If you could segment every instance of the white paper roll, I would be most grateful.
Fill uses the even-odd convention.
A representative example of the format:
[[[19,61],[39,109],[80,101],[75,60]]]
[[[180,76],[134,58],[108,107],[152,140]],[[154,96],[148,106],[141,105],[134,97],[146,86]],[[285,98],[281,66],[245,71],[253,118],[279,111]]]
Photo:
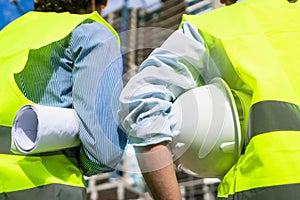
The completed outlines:
[[[72,147],[79,146],[80,142],[78,134],[79,134],[79,119],[74,109],[62,108],[46,106],[36,105],[25,105],[17,113],[13,124],[11,137],[12,137],[11,147],[11,151],[17,154],[30,154],[55,151]]]

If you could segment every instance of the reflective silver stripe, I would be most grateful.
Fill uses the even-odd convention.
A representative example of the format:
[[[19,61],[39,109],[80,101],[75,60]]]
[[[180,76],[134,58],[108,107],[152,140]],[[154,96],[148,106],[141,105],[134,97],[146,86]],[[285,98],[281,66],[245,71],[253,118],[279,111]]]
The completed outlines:
[[[234,195],[230,195],[229,198],[218,198],[218,200],[299,200],[300,198],[300,184],[291,184],[287,185],[273,186],[270,187],[258,188],[245,191],[236,193]]]
[[[85,188],[72,186],[57,184],[49,184],[51,185],[39,186],[40,187],[25,190],[21,190],[7,193],[1,193],[0,195],[0,199],[22,200],[33,200],[37,199],[44,200],[85,200],[87,199],[86,195],[86,191]]]
[[[11,139],[11,127],[0,126],[0,154],[8,154],[15,155],[10,151]],[[75,147],[76,148],[72,148],[64,150],[51,152],[42,153],[36,154],[32,154],[32,156],[48,156],[53,155],[64,154],[68,156],[69,157],[78,157],[79,152],[79,148]]]
[[[291,130],[292,131],[300,131],[300,109],[297,105],[290,103],[278,101],[263,101],[253,105],[250,110],[249,114],[249,118],[247,130],[247,134],[246,143],[253,137],[260,134],[275,131]]]

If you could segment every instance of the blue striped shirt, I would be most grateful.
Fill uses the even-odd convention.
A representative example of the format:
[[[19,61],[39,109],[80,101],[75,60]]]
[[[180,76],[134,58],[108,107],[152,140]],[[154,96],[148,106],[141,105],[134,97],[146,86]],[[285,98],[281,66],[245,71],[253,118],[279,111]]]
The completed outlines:
[[[27,98],[39,104],[44,105],[69,108],[74,107],[80,119],[80,139],[82,143],[80,150],[79,161],[83,171],[84,175],[88,176],[113,170],[119,162],[122,156],[124,147],[127,140],[126,136],[118,127],[119,121],[117,116],[118,104],[118,98],[123,86],[122,80],[123,68],[122,60],[120,50],[116,38],[108,28],[101,24],[88,20],[75,29],[65,38],[36,50],[30,51],[28,61],[23,71],[15,75],[16,82]]]

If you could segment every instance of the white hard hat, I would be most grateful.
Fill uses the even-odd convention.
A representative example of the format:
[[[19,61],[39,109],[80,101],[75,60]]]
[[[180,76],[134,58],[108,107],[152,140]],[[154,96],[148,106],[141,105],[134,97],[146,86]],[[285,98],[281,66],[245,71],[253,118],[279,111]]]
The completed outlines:
[[[178,97],[173,106],[173,116],[177,123],[174,128],[174,133],[179,133],[174,139],[171,144],[174,160],[177,160],[178,166],[184,171],[201,177],[210,178],[216,177],[219,178],[223,177],[228,170],[236,163],[241,151],[241,133],[238,115],[233,96],[225,82],[220,78],[214,78],[209,84],[190,90]]]

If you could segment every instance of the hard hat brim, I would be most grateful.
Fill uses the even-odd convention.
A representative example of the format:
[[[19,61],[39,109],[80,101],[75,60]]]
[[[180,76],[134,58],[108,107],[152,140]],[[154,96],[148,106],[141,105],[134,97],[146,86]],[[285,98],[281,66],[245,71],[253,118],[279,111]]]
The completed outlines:
[[[173,117],[178,121],[174,128],[174,132],[179,132],[171,144],[174,159],[179,163],[182,169],[194,175],[196,174],[202,177],[222,177],[237,160],[240,154],[241,148],[241,132],[238,114],[235,104],[234,98],[230,90],[225,81],[220,78],[215,78],[206,85],[190,90],[183,94],[174,102],[173,109]]]

